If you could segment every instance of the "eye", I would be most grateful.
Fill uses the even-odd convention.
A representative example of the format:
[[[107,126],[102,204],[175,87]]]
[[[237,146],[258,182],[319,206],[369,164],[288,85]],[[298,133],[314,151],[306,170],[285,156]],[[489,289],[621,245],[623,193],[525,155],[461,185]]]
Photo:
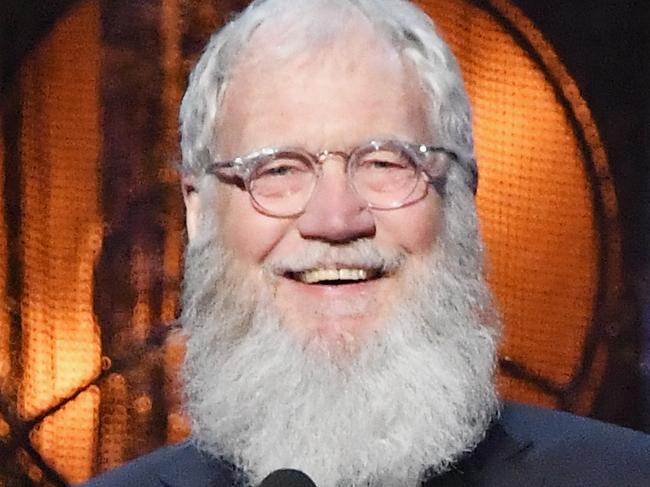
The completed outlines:
[[[263,206],[268,205],[270,201],[295,195],[302,195],[310,191],[315,178],[314,172],[309,162],[297,155],[289,153],[283,153],[264,161],[255,169],[250,181],[250,190],[256,201]]]
[[[412,164],[409,158],[401,152],[388,150],[377,150],[367,154],[360,159],[357,164],[359,170],[366,171],[398,171],[411,168]]]
[[[310,171],[310,166],[300,159],[284,157],[282,158],[275,158],[260,165],[255,171],[255,179],[291,177]]]
[[[283,165],[273,165],[275,166],[265,168],[263,172],[259,175],[263,177],[270,176],[285,176],[297,170],[295,166],[285,164]]]
[[[405,166],[405,164],[399,161],[392,161],[376,159],[367,160],[363,161],[363,165],[373,169],[403,169]]]

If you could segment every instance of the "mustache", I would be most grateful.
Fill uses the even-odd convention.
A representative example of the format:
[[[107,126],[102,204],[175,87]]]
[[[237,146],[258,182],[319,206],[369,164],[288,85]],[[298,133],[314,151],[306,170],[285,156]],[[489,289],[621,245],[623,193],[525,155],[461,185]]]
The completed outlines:
[[[397,248],[380,248],[371,239],[363,238],[343,244],[333,244],[316,240],[305,242],[302,247],[291,255],[274,258],[270,256],[264,263],[265,270],[273,274],[281,275],[319,268],[357,268],[377,270],[384,274],[394,272],[402,265],[406,258],[406,252]]]

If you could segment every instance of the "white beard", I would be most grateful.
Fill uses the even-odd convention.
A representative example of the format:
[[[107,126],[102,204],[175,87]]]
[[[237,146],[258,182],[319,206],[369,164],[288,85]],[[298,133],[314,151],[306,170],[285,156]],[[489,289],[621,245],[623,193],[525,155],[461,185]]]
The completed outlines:
[[[252,284],[236,271],[237,263],[220,246],[215,236],[187,249],[183,321],[188,336],[185,366],[187,409],[193,423],[193,437],[200,448],[217,457],[222,457],[243,468],[253,486],[274,469],[293,468],[307,473],[319,487],[366,486],[415,486],[427,476],[443,472],[464,453],[472,450],[484,435],[497,410],[497,399],[492,381],[498,325],[486,285],[481,274],[479,243],[473,223],[449,225],[454,217],[447,215],[447,227],[432,251],[409,276],[396,310],[368,341],[352,353],[341,353],[317,342],[302,343],[288,331],[274,305],[271,293]],[[448,202],[447,211],[453,212],[458,203]]]

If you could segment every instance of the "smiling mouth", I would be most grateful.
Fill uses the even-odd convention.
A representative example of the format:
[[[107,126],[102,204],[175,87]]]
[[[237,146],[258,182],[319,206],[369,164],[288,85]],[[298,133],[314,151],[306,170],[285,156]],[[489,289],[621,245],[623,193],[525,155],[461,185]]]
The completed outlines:
[[[384,276],[384,273],[379,269],[351,268],[319,268],[287,273],[284,277],[303,283],[313,285],[339,285],[359,283],[377,279]]]

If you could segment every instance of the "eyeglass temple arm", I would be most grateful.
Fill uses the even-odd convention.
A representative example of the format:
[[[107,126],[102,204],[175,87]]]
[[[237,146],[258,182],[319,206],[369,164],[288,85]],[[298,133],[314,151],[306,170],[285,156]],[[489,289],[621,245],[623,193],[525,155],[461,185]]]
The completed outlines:
[[[211,163],[205,167],[205,173],[213,175],[222,178],[238,178],[245,179],[248,174],[248,168],[244,162],[238,159],[233,160],[221,161]]]
[[[428,151],[441,152],[447,155],[451,160],[459,165],[466,174],[465,181],[475,196],[477,191],[479,178],[478,167],[475,159],[463,160],[454,152],[444,147],[434,146],[426,146]],[[440,176],[432,179],[432,185],[435,180],[441,180]],[[442,181],[447,178],[444,175]]]

